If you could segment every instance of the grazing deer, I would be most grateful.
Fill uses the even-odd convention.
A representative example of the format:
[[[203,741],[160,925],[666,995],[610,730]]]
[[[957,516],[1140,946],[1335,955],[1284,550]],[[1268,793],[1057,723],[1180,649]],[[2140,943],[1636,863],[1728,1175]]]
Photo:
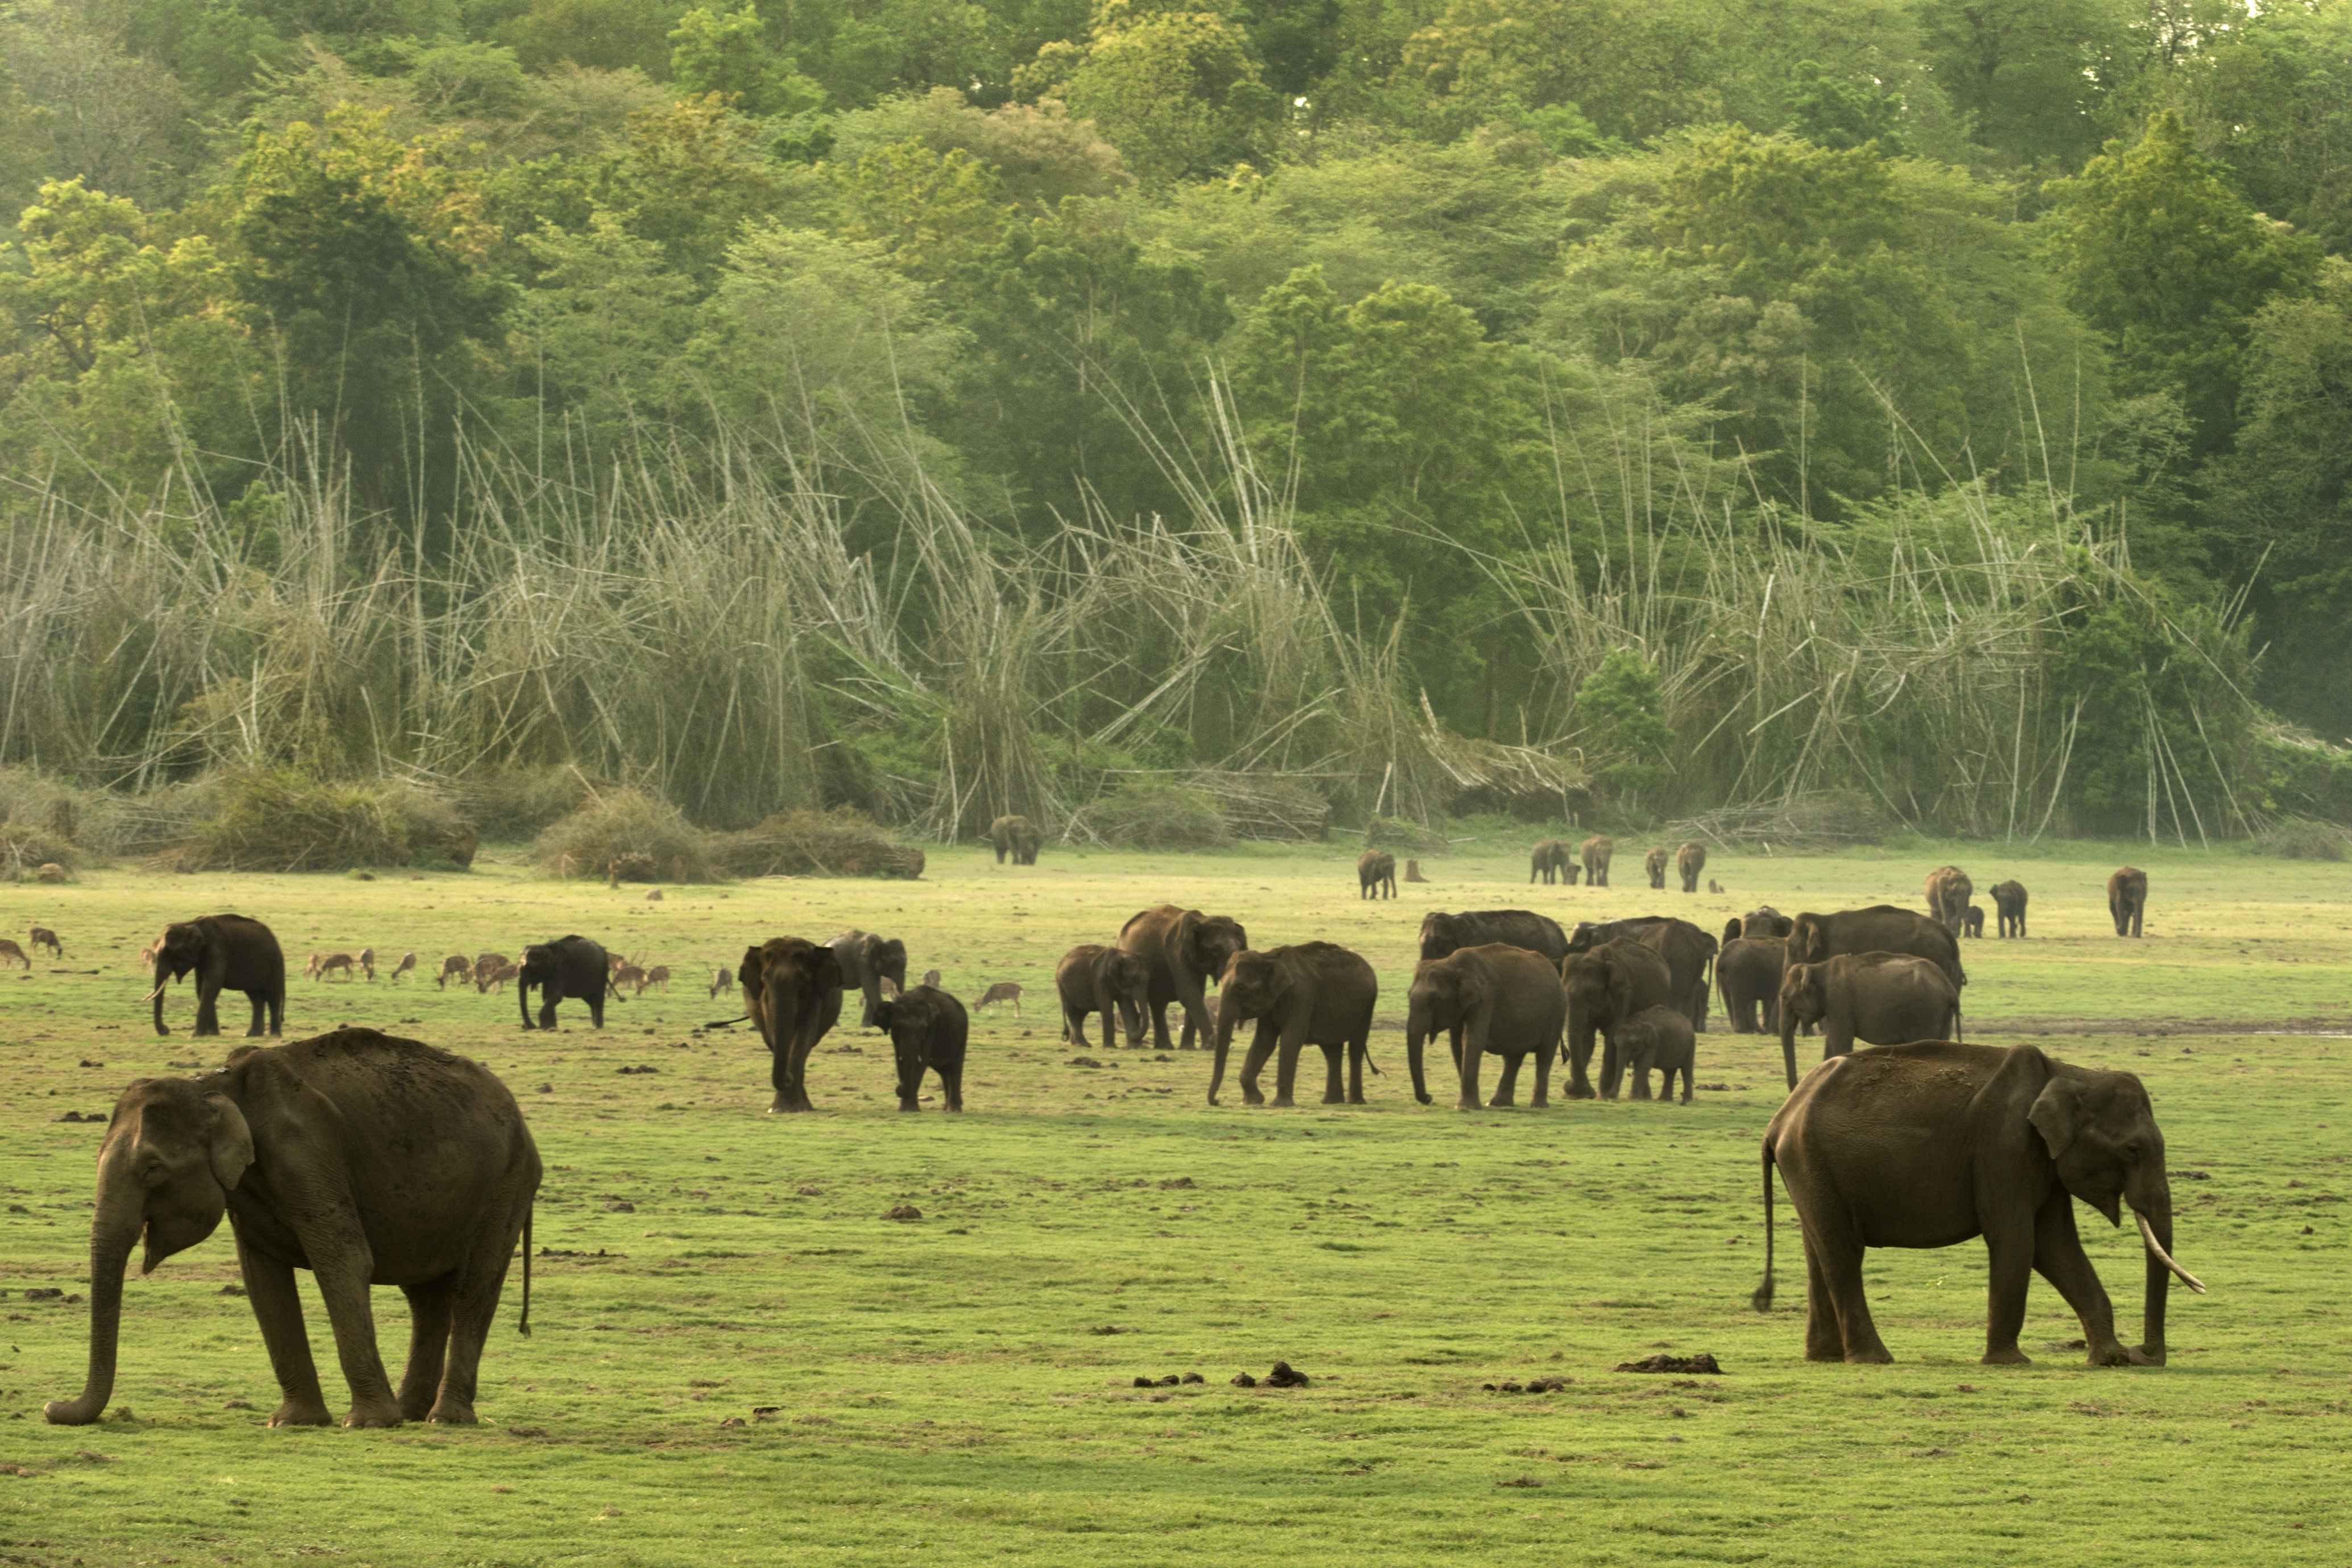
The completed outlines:
[[[1021,1015],[1021,1001],[1024,988],[1017,982],[1002,981],[992,984],[974,1006],[975,1010],[1001,1001],[1011,1001],[1017,1018]]]
[[[374,950],[371,945],[362,948],[357,958],[357,963],[364,973],[366,980],[372,984],[375,977],[374,967]]]
[[[29,957],[13,939],[0,938],[0,961],[13,961],[21,965],[29,971],[32,967]]]
[[[940,987],[941,979],[941,971],[936,967],[926,970],[919,984],[936,988]]]
[[[416,967],[416,954],[413,951],[404,954],[388,977],[388,983],[395,982],[402,975],[413,973]]]
[[[613,973],[613,986],[614,989],[630,988],[641,995],[648,982],[647,971],[633,963],[625,963]]]
[[[641,996],[646,988],[657,987],[666,993],[671,976],[670,968],[665,965],[656,965],[644,972],[644,978],[637,988],[637,994]]]
[[[489,977],[512,961],[506,954],[487,952],[477,956],[471,972],[478,991],[488,991]]]
[[[324,981],[331,972],[339,969],[343,972],[347,984],[354,978],[354,958],[350,953],[336,952],[318,957],[314,977]]]
[[[609,972],[616,973],[629,962],[622,954],[607,949],[606,956]]]
[[[894,998],[899,995],[899,988],[896,981],[887,975],[877,976],[878,988],[885,998]]]
[[[486,992],[499,990],[505,984],[517,979],[520,967],[512,962],[506,962],[495,968],[484,980],[478,982],[478,989]]]
[[[473,967],[472,962],[462,955],[453,955],[446,956],[436,981],[436,988],[445,989],[450,978],[454,976],[463,982],[470,979]]]
[[[728,966],[719,966],[709,986],[709,996],[714,999],[734,985],[734,973]]]
[[[148,946],[142,948],[139,956],[138,962],[142,970],[152,970],[160,942],[151,942]]]
[[[56,958],[61,960],[64,956],[61,943],[54,931],[48,928],[36,925],[29,928],[28,938],[32,949],[37,950],[45,947],[50,950]]]

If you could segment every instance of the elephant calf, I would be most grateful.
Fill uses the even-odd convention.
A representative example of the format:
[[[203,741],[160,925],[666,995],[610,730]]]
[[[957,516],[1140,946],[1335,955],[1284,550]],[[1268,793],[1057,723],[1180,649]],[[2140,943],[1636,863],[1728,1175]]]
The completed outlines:
[[[1672,1007],[1657,1006],[1643,1010],[1619,1028],[1619,1040],[1632,1080],[1632,1098],[1639,1102],[1650,1099],[1648,1078],[1654,1065],[1662,1072],[1659,1099],[1672,1100],[1675,1075],[1679,1071],[1683,1085],[1681,1102],[1687,1104],[1692,1097],[1696,1036],[1686,1017]]]
[[[1789,965],[1780,992],[1780,1025],[1788,1086],[1796,1087],[1795,1037],[1799,1025],[1819,1023],[1823,1035],[1823,1060],[1850,1053],[1857,1039],[1877,1046],[1958,1037],[1960,1019],[1959,995],[1940,966],[1927,958],[1886,953],[1840,956],[1819,963]]]
[[[875,1009],[875,1023],[893,1039],[900,1113],[919,1113],[920,1090],[925,1071],[936,1072],[940,1082],[945,1111],[961,1113],[961,1082],[969,1035],[969,1016],[963,1005],[950,993],[929,986],[919,986],[880,1002]]]
[[[1714,973],[1734,1033],[1779,1032],[1779,994],[1786,966],[1784,941],[1780,939],[1735,936],[1725,944],[1717,960]]]
[[[1117,947],[1090,944],[1073,947],[1059,960],[1055,978],[1068,1044],[1083,1048],[1087,1043],[1085,1025],[1088,1014],[1101,1014],[1105,1051],[1116,1048],[1116,1030],[1123,1028],[1129,1047],[1141,1047],[1144,1009],[1149,1005],[1150,974],[1142,958]]]

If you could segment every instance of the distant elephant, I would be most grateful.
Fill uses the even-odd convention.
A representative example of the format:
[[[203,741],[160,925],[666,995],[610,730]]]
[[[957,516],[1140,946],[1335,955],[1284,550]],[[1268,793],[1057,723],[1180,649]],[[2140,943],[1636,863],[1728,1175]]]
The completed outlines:
[[[1734,1033],[1779,1032],[1779,992],[1786,963],[1784,944],[1780,939],[1738,936],[1725,944],[1716,961],[1716,980]]]
[[[737,977],[747,1012],[772,1054],[772,1114],[814,1111],[806,1091],[805,1065],[816,1044],[837,1022],[842,1007],[844,981],[837,950],[797,937],[775,937],[758,946],[748,947],[737,966]]]
[[[1955,866],[1944,865],[1928,873],[1925,884],[1926,900],[1931,915],[1956,936],[1962,931],[1969,902],[1973,894],[1973,883],[1966,873]]]
[[[194,971],[198,1006],[193,1033],[196,1036],[218,1036],[217,999],[224,989],[244,992],[252,1006],[247,1038],[268,1034],[282,1035],[286,989],[285,959],[275,935],[261,922],[238,915],[226,914],[168,925],[153,954],[154,988],[149,998],[157,1035],[170,1034],[163,1020],[163,999],[168,983]]]
[[[1654,1066],[1661,1073],[1660,1100],[1673,1099],[1675,1075],[1679,1071],[1683,1082],[1682,1103],[1688,1103],[1693,1095],[1696,1038],[1688,1020],[1672,1007],[1656,1007],[1642,1011],[1620,1026],[1619,1036],[1626,1070],[1631,1079],[1633,1100],[1649,1101],[1648,1074]]]
[[[1871,953],[1840,956],[1818,964],[1789,964],[1780,991],[1780,1029],[1788,1085],[1796,1086],[1795,1038],[1800,1024],[1820,1024],[1823,1035],[1823,1059],[1850,1053],[1857,1039],[1876,1045],[1958,1038],[1960,1026],[1959,995],[1941,968],[1931,960],[1906,955]]]
[[[1795,917],[1787,942],[1789,963],[1819,963],[1841,955],[1877,952],[1909,954],[1937,961],[1958,989],[1967,984],[1957,937],[1937,921],[1900,907],[1883,904],[1827,914],[1804,913]]]
[[[1266,1061],[1279,1051],[1274,1108],[1292,1106],[1299,1056],[1306,1046],[1320,1047],[1327,1060],[1327,1083],[1322,1104],[1364,1104],[1363,1076],[1379,982],[1370,963],[1348,948],[1317,941],[1259,951],[1244,949],[1230,959],[1219,985],[1214,1057],[1207,1103],[1217,1105],[1233,1034],[1239,1024],[1255,1019],[1257,1027],[1239,1073],[1246,1104],[1264,1103],[1257,1080]],[[1351,1071],[1344,1093],[1340,1076],[1343,1053]]]
[[[2173,1218],[2163,1143],[2146,1090],[2134,1074],[2071,1067],[2026,1044],[2011,1048],[1927,1041],[1859,1051],[1816,1066],[1775,1115],[1763,1138],[1761,1155],[1767,1241],[1766,1274],[1752,1301],[1766,1312],[1773,1297],[1772,1173],[1777,1165],[1801,1220],[1809,1276],[1806,1358],[1818,1362],[1885,1363],[1893,1360],[1872,1320],[1863,1275],[1866,1248],[1943,1248],[1984,1236],[1990,1270],[1986,1364],[2027,1364],[2019,1344],[2032,1272],[2042,1273],[2079,1317],[2090,1365],[2164,1364],[2167,1296],[2172,1273],[2201,1294],[2204,1287],[2172,1259]],[[2143,1343],[2135,1349],[2118,1343],[2111,1303],[2082,1247],[2072,1205],[2078,1198],[2117,1224],[2126,1203],[2138,1223],[2147,1267]]]
[[[1644,863],[1650,887],[1654,890],[1664,890],[1666,884],[1665,878],[1671,860],[1671,852],[1664,845],[1652,847],[1646,853]]]
[[[1684,1014],[1696,1031],[1706,1031],[1714,963],[1719,946],[1714,936],[1690,923],[1677,919],[1658,923],[1641,932],[1634,939],[1660,954],[1667,962],[1671,976],[1669,1003]]]
[[[940,1079],[945,1112],[961,1113],[961,1085],[969,1033],[969,1016],[962,1003],[948,992],[928,985],[919,985],[877,1005],[874,1022],[893,1040],[900,1113],[919,1113],[920,1092],[926,1070],[936,1073]]]
[[[1613,841],[1606,836],[1595,835],[1585,840],[1580,849],[1587,884],[1593,887],[1610,886],[1609,871],[1613,851]]]
[[[100,1419],[114,1385],[125,1268],[133,1243],[144,1238],[142,1273],[211,1236],[226,1209],[232,1218],[243,1285],[282,1391],[269,1426],[330,1425],[293,1270],[310,1269],[329,1316],[351,1399],[344,1427],[386,1427],[415,1420],[472,1425],[479,1362],[518,1241],[525,1262],[521,1333],[529,1333],[530,1211],[542,1167],[514,1097],[488,1068],[415,1041],[349,1028],[281,1047],[239,1047],[223,1070],[194,1077],[137,1080],[121,1094],[100,1153],[91,1253],[89,1370],[81,1396],[44,1406],[48,1422],[79,1426]],[[410,1303],[411,1349],[400,1387],[393,1390],[378,1352],[369,1287],[397,1284]]]
[[[1464,947],[1499,942],[1519,946],[1556,963],[1568,950],[1568,939],[1556,921],[1525,909],[1452,912],[1433,911],[1426,915],[1419,932],[1419,957],[1423,961],[1441,959]]]
[[[538,1027],[548,1030],[556,1028],[556,1007],[563,1000],[576,998],[587,1002],[594,1029],[603,1029],[603,1012],[611,974],[605,951],[598,943],[573,934],[546,944],[527,946],[515,979],[523,1029],[532,1028],[529,996],[535,987],[542,991]]]
[[[907,954],[904,942],[853,929],[830,939],[828,944],[837,953],[844,988],[861,990],[865,1001],[860,1016],[860,1027],[877,1027],[875,1010],[882,998],[880,982],[887,977],[902,993],[907,988]]]
[[[989,830],[989,840],[994,849],[996,863],[1003,864],[1009,852],[1016,865],[1034,865],[1042,842],[1042,833],[1024,815],[1005,815],[993,820]]]
[[[1120,948],[1089,944],[1072,947],[1060,959],[1055,977],[1068,1044],[1086,1047],[1085,1020],[1091,1012],[1102,1015],[1103,1050],[1116,1049],[1115,1030],[1123,1027],[1129,1047],[1141,1047],[1144,1008],[1149,1005],[1150,971],[1142,957]]]
[[[2011,879],[1997,884],[1990,890],[1998,915],[1998,935],[2001,937],[2025,937],[2028,892],[2021,883]]]
[[[1587,1075],[1596,1031],[1604,1043],[1600,1095],[1616,1099],[1622,1063],[1618,1030],[1625,1020],[1653,1007],[1673,1005],[1673,974],[1664,956],[1637,940],[1620,936],[1564,958],[1558,967],[1568,1006],[1566,1023],[1571,1099],[1592,1099],[1596,1092]]]
[[[1462,948],[1445,957],[1418,964],[1409,991],[1407,1027],[1408,1061],[1416,1100],[1424,1105],[1433,1103],[1424,1082],[1423,1049],[1427,1040],[1443,1033],[1448,1040],[1456,1070],[1459,1108],[1477,1109],[1482,1057],[1489,1051],[1502,1056],[1505,1061],[1490,1105],[1512,1106],[1521,1061],[1532,1053],[1536,1070],[1531,1106],[1547,1106],[1549,1070],[1565,1023],[1566,1001],[1556,970],[1540,956],[1513,945],[1492,943]]]
[[[1980,905],[1970,904],[1964,915],[1963,936],[1981,939],[1984,927],[1984,911]]]
[[[1682,883],[1682,891],[1686,894],[1695,894],[1697,890],[1697,883],[1706,862],[1706,852],[1704,845],[1696,841],[1685,841],[1677,850],[1675,859],[1676,869]]]
[[[1360,899],[1385,897],[1392,899],[1397,895],[1396,863],[1394,855],[1384,851],[1368,850],[1361,854],[1358,863]]]
[[[1117,946],[1144,959],[1151,973],[1149,1010],[1154,1030],[1155,1048],[1163,1051],[1171,1048],[1165,1009],[1171,1002],[1182,1005],[1185,1016],[1181,1050],[1210,1042],[1212,1027],[1202,1006],[1206,984],[1220,976],[1234,955],[1248,947],[1246,930],[1233,918],[1165,904],[1139,912],[1122,927]]]
[[[1545,885],[1554,885],[1571,864],[1571,852],[1566,842],[1555,838],[1547,838],[1537,842],[1531,851],[1529,884],[1534,884],[1539,878]]]
[[[2147,892],[2147,873],[2126,865],[2112,874],[2107,883],[2108,904],[2116,936],[2140,937]]]

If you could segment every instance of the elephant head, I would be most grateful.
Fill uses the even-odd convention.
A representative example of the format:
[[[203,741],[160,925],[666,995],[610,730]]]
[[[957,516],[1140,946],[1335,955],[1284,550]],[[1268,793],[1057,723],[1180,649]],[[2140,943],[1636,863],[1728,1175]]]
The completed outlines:
[[[1790,964],[1823,962],[1831,956],[1829,936],[1823,916],[1812,914],[1801,914],[1791,922],[1786,951]]]
[[[1559,967],[1570,1007],[1590,1019],[1612,1019],[1612,1027],[1633,1015],[1633,977],[1622,958],[1604,945],[1600,948],[1573,948]]]
[[[1745,933],[1744,921],[1737,916],[1727,920],[1720,941],[1726,946],[1732,942],[1742,938]]]
[[[1096,963],[1097,1010],[1109,1018],[1115,1009],[1130,1050],[1141,1048],[1144,1027],[1144,1009],[1149,1006],[1151,972],[1142,956],[1117,946],[1106,949]]]
[[[1222,976],[1233,957],[1249,946],[1244,927],[1229,916],[1205,915],[1198,911],[1187,911],[1178,919],[1174,939],[1175,953],[1192,973],[1205,979]]]
[[[1425,1085],[1423,1048],[1429,1039],[1461,1029],[1467,1037],[1461,1047],[1484,1052],[1492,979],[1485,965],[1466,953],[1456,953],[1442,959],[1423,961],[1417,967],[1408,993],[1407,1042],[1409,1069],[1415,1098],[1422,1105],[1433,1103]]]
[[[158,1034],[167,1033],[163,1019],[163,997],[167,985],[203,966],[214,936],[208,922],[201,920],[169,924],[152,950],[154,987],[150,996],[154,1026]]]
[[[1214,1028],[1214,1057],[1208,1100],[1215,1105],[1226,1067],[1234,1029],[1246,1020],[1276,1018],[1293,984],[1289,968],[1267,953],[1245,950],[1232,955],[1220,978]]]
[[[892,1038],[895,1047],[902,1051],[911,1046],[919,1051],[929,1038],[933,1023],[942,1011],[937,994],[919,988],[884,998],[874,1009],[873,1024]]]
[[[1419,932],[1420,958],[1425,962],[1442,958],[1459,949],[1466,942],[1466,935],[1457,916],[1447,912],[1433,911],[1425,916]]]
[[[1826,962],[1790,963],[1783,970],[1778,1001],[1785,1079],[1789,1087],[1793,1089],[1798,1080],[1795,1042],[1800,1029],[1819,1025],[1828,1012],[1826,979],[1829,971]]]
[[[204,1089],[205,1080],[160,1079],[136,1081],[119,1097],[100,1154],[90,1245],[92,1288],[89,1372],[79,1398],[49,1402],[43,1413],[54,1424],[80,1425],[98,1420],[113,1390],[125,1267],[133,1244],[144,1238],[142,1274],[211,1236],[222,1218],[228,1197],[255,1156],[253,1139],[240,1108],[225,1094]]]

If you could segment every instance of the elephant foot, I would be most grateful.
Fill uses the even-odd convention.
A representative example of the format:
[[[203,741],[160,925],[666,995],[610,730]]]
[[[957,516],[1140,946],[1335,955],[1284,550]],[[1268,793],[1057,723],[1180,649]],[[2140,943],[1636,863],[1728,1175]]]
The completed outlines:
[[[2031,1358],[2016,1346],[2012,1345],[2002,1349],[1990,1350],[1980,1358],[1980,1364],[1994,1365],[2032,1365]]]
[[[1246,1107],[1262,1107],[1266,1103],[1263,1094],[1254,1090],[1245,1090],[1244,1103]]]
[[[323,1404],[298,1403],[290,1400],[282,1404],[268,1418],[268,1425],[272,1427],[322,1427],[333,1425],[333,1418]]]
[[[1278,1096],[1267,1103],[1267,1108],[1285,1109],[1295,1108],[1295,1102],[1287,1096]]]
[[[2144,1344],[2128,1350],[2132,1364],[2147,1366],[2163,1366],[2167,1364],[2168,1356],[2166,1347],[2159,1345],[2152,1349]]]
[[[340,1423],[344,1429],[376,1429],[394,1427],[404,1424],[404,1418],[396,1402],[380,1405],[354,1405]]]
[[[1539,1094],[1530,1100],[1530,1108],[1538,1109],[1548,1108],[1549,1101],[1547,1096]]]
[[[1567,1092],[1567,1097],[1573,1101],[1591,1100],[1597,1098],[1595,1092],[1589,1086],[1571,1086]]]
[[[2089,1364],[2096,1366],[2116,1366],[2128,1365],[2140,1366],[2160,1364],[2148,1359],[2137,1348],[2126,1346],[2119,1343],[2092,1350],[2088,1357]]]
[[[768,1111],[769,1114],[795,1113],[813,1109],[806,1102],[797,1103],[779,1094],[772,1102]]]
[[[1353,1105],[1362,1105],[1368,1103],[1361,1094],[1353,1094],[1349,1097],[1345,1103]]]
[[[1848,1351],[1843,1357],[1845,1363],[1851,1364],[1889,1364],[1895,1359],[1883,1345],[1864,1347]]]
[[[425,1419],[431,1424],[478,1426],[478,1419],[474,1407],[468,1403],[445,1399],[436,1403]]]
[[[1343,1104],[1348,1103],[1343,1095],[1334,1094],[1327,1094],[1320,1100],[1319,1103],[1326,1105]]]
[[[902,1102],[897,1109],[901,1113],[919,1113],[919,1103]]]

